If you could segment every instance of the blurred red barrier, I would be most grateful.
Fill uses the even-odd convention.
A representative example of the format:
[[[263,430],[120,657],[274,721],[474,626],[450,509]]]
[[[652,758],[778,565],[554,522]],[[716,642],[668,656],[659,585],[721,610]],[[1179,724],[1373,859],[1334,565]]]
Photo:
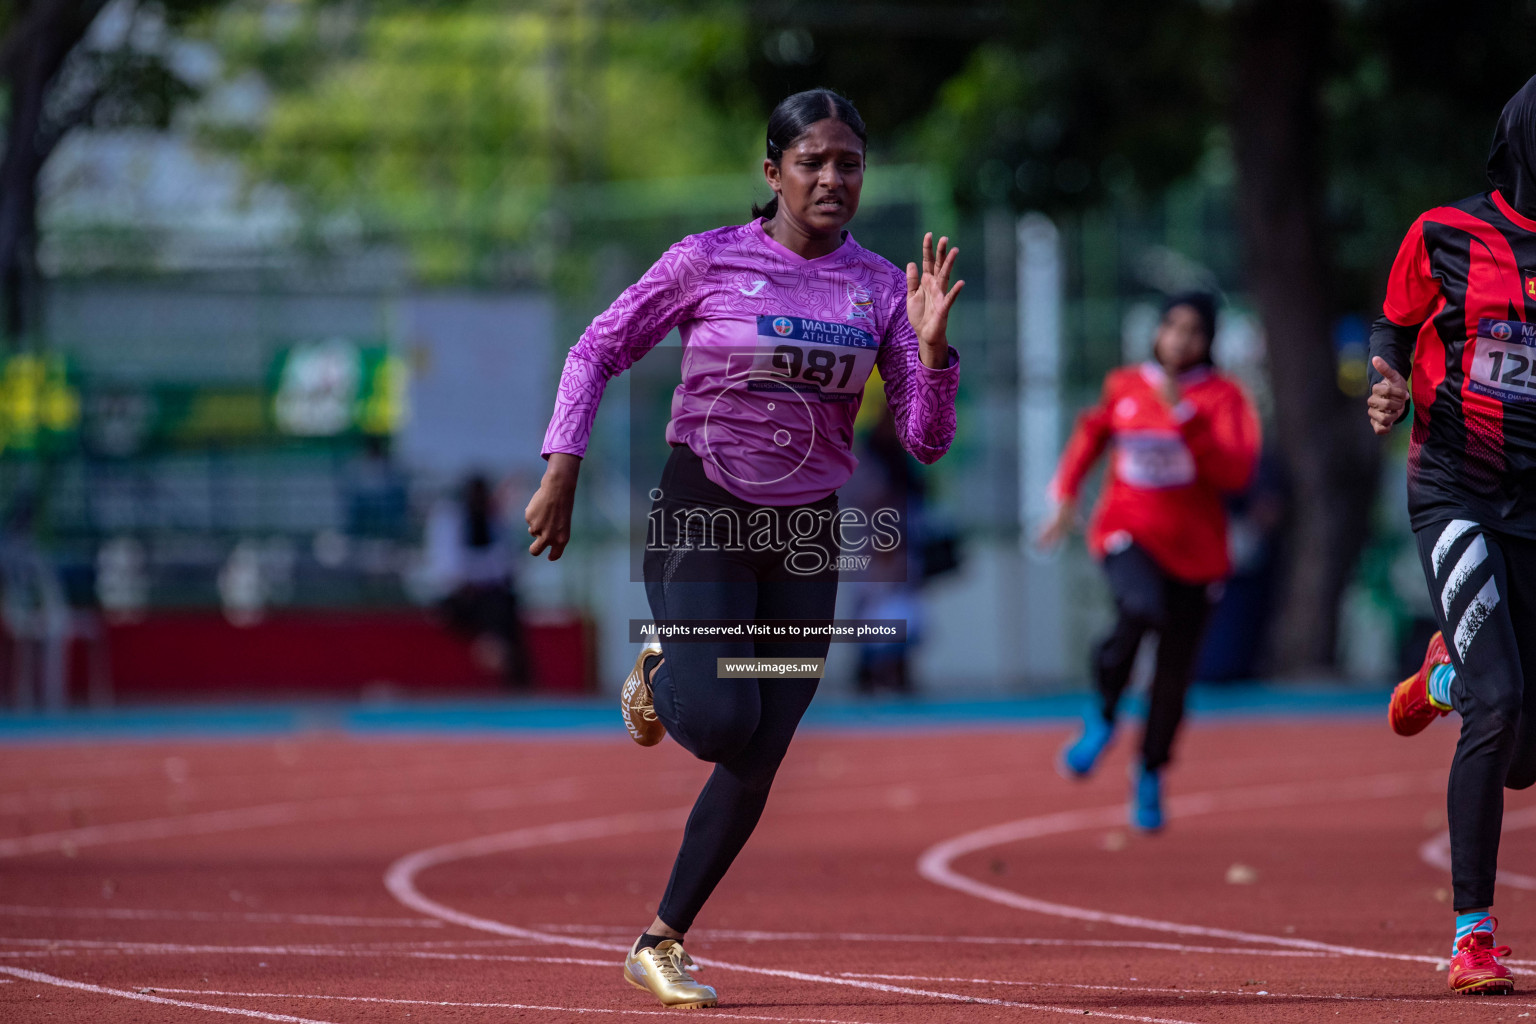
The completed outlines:
[[[501,678],[474,659],[469,643],[448,632],[426,612],[412,611],[276,613],[253,625],[236,627],[216,612],[161,613],[137,622],[110,624],[107,631],[113,687],[118,700],[180,695],[260,697],[265,694],[347,696],[369,693],[505,693]],[[593,629],[589,620],[572,613],[542,613],[524,624],[529,657],[539,691],[581,693],[594,689]]]

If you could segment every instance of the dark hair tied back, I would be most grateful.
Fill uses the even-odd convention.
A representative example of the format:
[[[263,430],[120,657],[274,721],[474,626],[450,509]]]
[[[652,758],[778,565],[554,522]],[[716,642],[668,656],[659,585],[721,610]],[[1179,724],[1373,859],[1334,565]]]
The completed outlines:
[[[769,117],[766,135],[766,158],[776,166],[780,164],[785,151],[793,146],[816,122],[830,118],[840,121],[849,127],[862,143],[867,143],[867,131],[863,120],[851,101],[832,90],[818,88],[793,94],[779,103]],[[754,218],[772,219],[777,213],[779,199],[775,196],[763,205],[754,204],[751,212]]]

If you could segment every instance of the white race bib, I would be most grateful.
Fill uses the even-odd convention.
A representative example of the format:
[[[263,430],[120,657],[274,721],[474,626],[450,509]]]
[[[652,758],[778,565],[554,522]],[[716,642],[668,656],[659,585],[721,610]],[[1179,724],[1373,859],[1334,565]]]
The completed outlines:
[[[1536,323],[1481,318],[1478,323],[1469,387],[1474,392],[1508,402],[1536,402]]]
[[[1115,439],[1114,472],[1118,479],[1132,486],[1149,489],[1160,489],[1189,485],[1197,479],[1194,457],[1178,434],[1170,431],[1148,431],[1117,432]]]
[[[875,366],[879,340],[863,328],[787,315],[761,315],[757,317],[758,351],[753,360],[751,390],[789,390],[816,395],[821,402],[852,401],[858,397]]]

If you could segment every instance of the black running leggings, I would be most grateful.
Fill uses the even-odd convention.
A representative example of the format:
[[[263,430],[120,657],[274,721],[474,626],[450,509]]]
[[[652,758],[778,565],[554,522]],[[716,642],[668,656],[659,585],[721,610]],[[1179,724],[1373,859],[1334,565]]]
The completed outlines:
[[[1536,782],[1536,591],[1536,541],[1496,533],[1466,518],[1437,523],[1416,531],[1417,543],[1436,617],[1457,673],[1450,698],[1461,719],[1461,732],[1451,767],[1447,794],[1455,909],[1464,912],[1493,905],[1505,788],[1524,789]]]
[[[763,811],[773,780],[801,718],[817,690],[817,679],[717,678],[717,658],[825,658],[830,644],[823,638],[797,642],[766,643],[754,641],[662,642],[664,661],[653,677],[656,712],[671,737],[692,754],[716,765],[693,807],[658,915],[671,928],[685,933],[753,831]],[[648,538],[643,565],[649,604],[655,619],[767,620],[782,619],[832,621],[838,574],[833,566],[807,575],[792,571],[783,551],[731,550],[745,548],[743,535],[729,536],[732,526],[763,507],[745,502],[708,480],[698,457],[682,446],[673,448],[651,516],[663,524],[663,544]],[[798,543],[802,553],[817,544],[834,555],[832,521],[838,507],[835,494],[813,505],[769,510],[782,518],[806,508],[825,531]],[[714,518],[679,516],[689,509],[720,513]]]
[[[1118,618],[1111,633],[1094,649],[1093,668],[1103,716],[1112,723],[1121,697],[1129,681],[1141,640],[1150,631],[1159,637],[1142,749],[1143,764],[1150,770],[1159,770],[1170,760],[1172,747],[1183,715],[1186,696],[1210,608],[1209,585],[1185,583],[1167,574],[1144,549],[1134,545],[1105,557],[1103,564],[1115,601]]]

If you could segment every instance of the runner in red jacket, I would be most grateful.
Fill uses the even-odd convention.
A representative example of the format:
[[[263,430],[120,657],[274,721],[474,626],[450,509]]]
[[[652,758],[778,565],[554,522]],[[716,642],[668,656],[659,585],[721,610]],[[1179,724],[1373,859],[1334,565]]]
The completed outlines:
[[[1064,452],[1051,491],[1057,510],[1040,534],[1041,546],[1056,545],[1074,522],[1081,483],[1107,447],[1112,455],[1100,498],[1087,531],[1090,551],[1103,565],[1116,601],[1117,621],[1110,635],[1096,648],[1092,666],[1100,704],[1086,717],[1082,735],[1062,751],[1061,768],[1070,777],[1086,778],[1113,737],[1116,711],[1144,635],[1157,632],[1159,641],[1141,760],[1136,772],[1131,811],[1131,824],[1148,832],[1162,827],[1160,772],[1169,760],[1215,587],[1230,573],[1224,496],[1247,485],[1257,460],[1260,432],[1257,414],[1242,388],[1213,368],[1210,349],[1215,329],[1215,299],[1203,293],[1185,293],[1169,299],[1154,340],[1152,361],[1109,373],[1099,403],[1082,414]]]

